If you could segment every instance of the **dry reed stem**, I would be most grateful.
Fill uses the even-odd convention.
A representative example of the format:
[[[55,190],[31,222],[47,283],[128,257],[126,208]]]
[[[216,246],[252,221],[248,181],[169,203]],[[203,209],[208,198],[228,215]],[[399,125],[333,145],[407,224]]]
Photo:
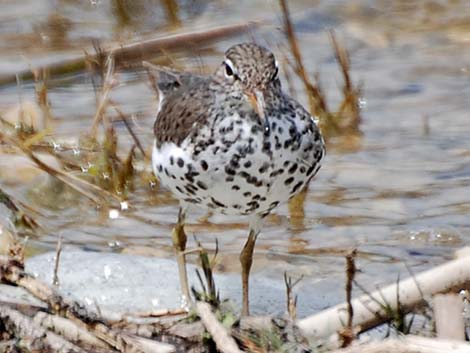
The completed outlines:
[[[361,90],[353,86],[350,76],[350,64],[349,55],[346,49],[338,44],[334,30],[330,30],[329,34],[332,45],[333,46],[336,59],[340,66],[344,82],[343,93],[344,97],[337,114],[343,116],[349,113],[349,119],[347,122],[347,127],[351,127],[353,129],[357,129],[361,121],[360,111],[358,102],[358,98]],[[346,110],[349,109],[349,112]]]
[[[284,26],[288,40],[295,62],[293,67],[296,73],[301,79],[308,94],[310,112],[315,115],[320,116],[326,112],[328,112],[325,99],[319,90],[310,80],[307,72],[304,66],[302,57],[295,32],[291,22],[290,16],[286,0],[280,0],[280,4],[283,16]]]
[[[209,304],[202,302],[197,302],[196,307],[198,314],[207,330],[210,333],[213,340],[216,344],[218,350],[223,353],[242,353],[232,336],[229,335],[229,334],[222,324],[220,323],[212,312],[211,307]]]
[[[98,99],[98,107],[96,110],[91,129],[90,133],[93,138],[96,138],[96,135],[98,126],[105,116],[105,111],[108,104],[109,96],[110,93],[115,84],[114,79],[114,69],[115,67],[113,53],[110,53],[107,58],[105,66],[106,70],[103,80],[103,86],[100,95]],[[109,128],[109,123],[104,127]]]
[[[294,287],[303,279],[303,276],[299,277],[297,280],[293,281],[292,278],[287,275],[287,272],[284,272],[284,279],[286,290],[287,308],[289,316],[291,320],[295,321],[297,317],[297,296],[293,292]]]

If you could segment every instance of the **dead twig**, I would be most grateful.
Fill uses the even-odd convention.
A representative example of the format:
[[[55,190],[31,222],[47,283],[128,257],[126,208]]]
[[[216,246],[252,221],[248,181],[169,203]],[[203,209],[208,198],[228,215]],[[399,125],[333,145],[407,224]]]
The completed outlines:
[[[353,249],[350,253],[346,255],[346,271],[347,279],[345,288],[346,290],[347,316],[347,323],[345,327],[339,331],[340,338],[342,341],[341,347],[346,347],[350,345],[354,339],[355,335],[353,325],[353,319],[354,311],[353,306],[351,302],[352,298],[352,288],[356,271],[355,260],[357,253],[357,249]]]
[[[28,338],[22,342],[26,344],[29,351],[52,351],[60,353],[86,353],[86,351],[75,345],[67,341],[60,336],[39,326],[27,316],[24,315],[17,311],[6,306],[0,306],[0,318],[10,332],[16,337]]]
[[[17,139],[6,135],[0,132],[0,139],[18,148],[38,166],[39,168],[60,180],[81,194],[97,204],[101,204],[106,198],[113,199],[121,203],[121,200],[117,196],[97,186],[77,177],[72,174],[62,171],[48,165],[37,157],[30,149],[24,146],[22,142]],[[94,193],[88,192],[85,188],[91,189]],[[99,195],[95,197],[95,193]]]
[[[96,348],[109,349],[109,346],[82,327],[79,326],[74,322],[68,319],[55,315],[51,315],[43,311],[39,311],[34,315],[33,322],[38,325],[50,330],[52,330],[56,333],[59,334],[69,341],[80,345],[84,344],[89,347],[96,349]]]
[[[296,285],[303,279],[303,275],[295,281],[292,281],[292,278],[287,275],[287,272],[284,272],[284,280],[286,288],[287,306],[288,313],[290,317],[292,320],[296,320],[297,314],[297,299],[298,299],[297,295],[294,295],[293,290]]]
[[[161,351],[155,348],[160,345],[158,341],[151,344],[143,339],[108,327],[97,315],[92,313],[80,303],[62,297],[54,288],[24,272],[24,270],[15,263],[10,262],[2,266],[0,273],[3,281],[23,287],[39,299],[47,303],[50,309],[54,312],[72,321],[112,347],[122,352],[129,353],[165,352],[166,353],[174,351],[166,344],[161,345]],[[146,349],[150,344],[153,348]]]
[[[112,105],[115,110],[118,114],[121,119],[124,123],[129,133],[134,141],[134,142],[144,157],[145,158],[147,157],[145,152],[140,141],[130,125],[126,115],[113,103]]]
[[[62,235],[59,235],[57,243],[55,259],[53,277],[53,285],[57,287],[59,286],[58,270],[59,266],[61,252],[62,250]]]

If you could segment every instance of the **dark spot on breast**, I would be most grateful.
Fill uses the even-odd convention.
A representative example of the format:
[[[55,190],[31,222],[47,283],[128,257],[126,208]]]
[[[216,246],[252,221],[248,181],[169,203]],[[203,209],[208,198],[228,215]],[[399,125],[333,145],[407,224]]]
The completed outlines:
[[[160,163],[157,168],[160,173],[163,171],[163,167]]]
[[[201,181],[199,179],[196,183],[196,185],[200,188],[204,190],[207,190],[207,185]]]
[[[288,177],[290,178],[286,179],[284,183],[286,184],[284,185],[289,185],[294,181],[294,177]]]
[[[237,160],[231,159],[230,162],[230,167],[232,167],[234,169],[238,169],[240,166],[239,162]]]
[[[170,161],[170,165],[174,165],[174,157],[172,156],[170,156],[169,161]]]
[[[251,201],[247,203],[247,206],[249,206],[249,209],[247,210],[253,210],[259,208],[259,203],[256,201]]]
[[[299,169],[300,173],[303,174],[306,172],[306,168],[303,166],[302,165]]]
[[[309,143],[303,150],[304,153],[307,153],[311,151],[312,150],[313,150],[314,145],[311,143]],[[315,157],[316,159],[316,156]]]
[[[269,207],[271,209],[272,209],[278,206],[280,202],[279,201],[275,201],[271,203]]]
[[[240,188],[238,185],[234,185],[233,184],[232,189],[237,191],[241,189]]]
[[[255,201],[260,200],[261,196],[262,195],[257,194],[253,196],[252,199],[253,200]]]
[[[219,207],[226,208],[226,207],[227,206],[222,203],[218,201],[212,197],[211,196],[211,200],[214,205]]]
[[[295,163],[288,169],[288,173],[290,174],[294,174],[297,169],[298,166],[297,163]]]
[[[208,165],[206,161],[205,160],[201,160],[200,163],[201,166],[204,171],[207,171],[208,167]]]
[[[269,166],[269,163],[265,162],[264,162],[262,166],[260,167],[258,171],[260,171],[258,172],[262,174],[264,173],[268,170]]]
[[[314,170],[316,166],[316,163],[313,163],[311,167],[307,170],[307,176],[309,176]]]
[[[303,182],[301,181],[297,183],[293,188],[291,192],[291,194],[295,194],[303,184]]]
[[[198,188],[192,184],[186,184],[184,187],[187,192],[192,195],[196,195],[196,190],[197,192]]]
[[[322,155],[322,151],[321,149],[317,149],[314,154],[314,158],[317,160],[321,159]]]
[[[295,135],[297,131],[296,127],[293,125],[292,124],[289,128],[289,133],[291,137]]]
[[[282,168],[279,169],[275,171],[271,172],[269,176],[271,177],[275,177],[279,175],[284,173],[284,169]]]
[[[252,134],[256,134],[261,131],[261,127],[258,125],[253,125],[251,128],[251,132]]]
[[[234,181],[234,177],[232,176],[227,176],[225,179],[226,182],[233,182]]]
[[[181,169],[184,165],[184,162],[182,158],[178,158],[177,160],[177,164]]]
[[[252,163],[251,161],[247,161],[244,163],[244,167],[247,168],[251,167]]]
[[[248,197],[251,196],[251,192],[244,192],[243,195],[244,197]]]
[[[263,146],[262,150],[263,148],[263,152],[269,151],[271,148],[271,143],[269,141],[265,141],[267,142],[264,142]]]
[[[314,140],[316,141],[320,140],[320,134],[318,130],[317,129],[314,133]]]
[[[227,174],[230,175],[234,176],[236,173],[236,171],[234,169],[227,165],[224,169]]]
[[[244,171],[240,171],[239,174],[241,177],[246,179],[249,178],[250,175],[248,173]]]

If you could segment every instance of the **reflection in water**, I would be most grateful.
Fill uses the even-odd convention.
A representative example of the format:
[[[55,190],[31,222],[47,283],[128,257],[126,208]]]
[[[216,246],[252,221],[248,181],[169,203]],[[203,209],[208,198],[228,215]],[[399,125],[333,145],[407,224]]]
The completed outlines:
[[[132,21],[129,11],[130,8],[138,8],[138,6],[134,6],[128,7],[128,1],[124,0],[112,0],[112,11],[117,21],[117,25],[116,30],[127,27],[127,26],[131,25]]]
[[[291,229],[294,234],[304,230],[305,209],[305,205],[306,196],[309,188],[304,188],[301,192],[291,199],[288,204],[289,214],[289,220],[292,228]]]
[[[161,3],[165,10],[167,19],[168,19],[169,24],[175,27],[179,27],[181,24],[178,13],[179,9],[177,1],[173,0],[160,0]]]
[[[40,24],[38,30],[40,31],[42,40],[52,47],[59,48],[66,48],[69,42],[68,34],[72,27],[72,22],[66,17],[61,14],[59,9],[58,9],[49,15],[44,23]]]

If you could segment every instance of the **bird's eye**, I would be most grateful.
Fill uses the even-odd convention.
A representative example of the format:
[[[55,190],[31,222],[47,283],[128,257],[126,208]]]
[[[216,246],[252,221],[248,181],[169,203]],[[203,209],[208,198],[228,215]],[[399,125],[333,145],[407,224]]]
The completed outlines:
[[[225,76],[230,79],[232,80],[237,79],[237,75],[234,68],[233,63],[228,59],[227,58],[224,62],[225,68]]]
[[[234,75],[232,74],[234,74],[232,69],[226,62],[225,65],[225,70],[226,76],[230,77]]]

